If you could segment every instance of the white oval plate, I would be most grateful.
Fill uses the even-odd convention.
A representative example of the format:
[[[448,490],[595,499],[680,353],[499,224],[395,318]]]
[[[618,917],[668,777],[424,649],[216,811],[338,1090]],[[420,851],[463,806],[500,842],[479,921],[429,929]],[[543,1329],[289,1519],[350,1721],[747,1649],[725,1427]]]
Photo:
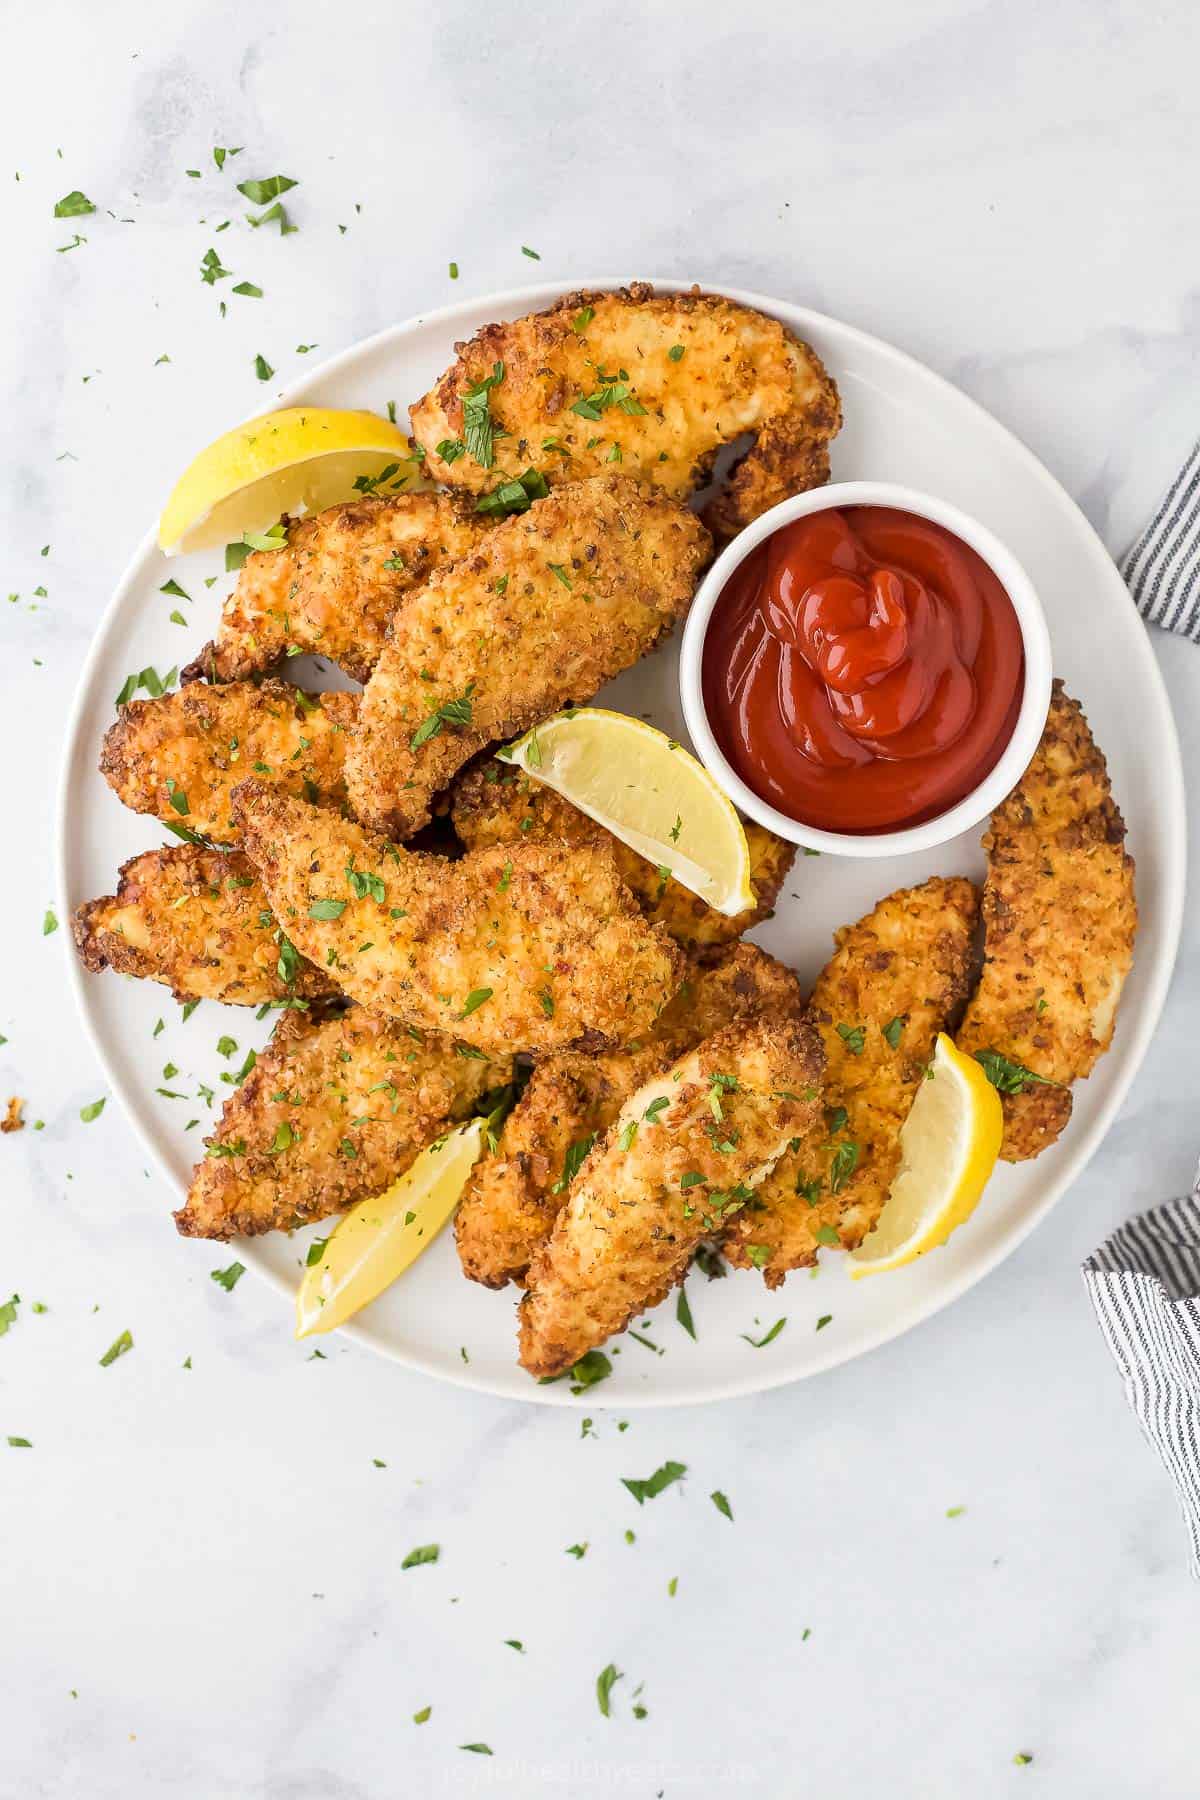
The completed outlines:
[[[1060,1197],[1098,1146],[1142,1059],[1164,1002],[1182,919],[1186,832],[1180,755],[1168,700],[1140,620],[1109,555],[1077,507],[1034,456],[976,404],[904,353],[832,319],[766,296],[726,288],[730,298],[773,314],[815,346],[840,385],[847,424],[834,446],[833,478],[896,480],[947,498],[979,518],[1009,544],[1036,583],[1050,623],[1056,671],[1083,704],[1106,755],[1138,868],[1139,941],[1111,1052],[1075,1094],[1075,1114],[1062,1140],[1034,1163],[1000,1168],[977,1212],[944,1249],[904,1271],[854,1284],[837,1253],[825,1254],[817,1280],[800,1271],[774,1296],[749,1272],[710,1283],[694,1272],[687,1283],[698,1339],[686,1335],[669,1300],[649,1320],[650,1348],[627,1335],[610,1344],[614,1372],[587,1404],[679,1404],[755,1392],[833,1367],[902,1333],[964,1292],[1014,1249]],[[118,864],[166,837],[159,824],[123,810],[96,770],[101,739],[114,714],[114,698],[130,670],[185,662],[209,636],[231,582],[212,553],[166,562],[149,534],[122,578],[87,657],[68,728],[59,817],[60,897],[67,908],[113,889]],[[82,1016],[116,1095],[180,1200],[215,1114],[198,1095],[206,1085],[222,1103],[221,1075],[269,1034],[250,1010],[203,1003],[185,1024],[167,990],[149,982],[85,975],[73,959],[72,977]],[[346,1329],[355,1340],[412,1367],[486,1393],[572,1405],[568,1382],[538,1386],[515,1365],[514,1291],[490,1293],[461,1277],[448,1231],[409,1273]],[[541,284],[438,311],[391,328],[325,364],[282,402],[399,409],[425,392],[452,359],[454,342],[486,323],[550,304],[563,289]],[[798,858],[774,919],[754,935],[808,979],[824,964],[834,928],[859,917],[888,891],[941,872],[982,876],[983,858],[973,833],[935,851],[888,861]],[[685,737],[676,689],[676,649],[669,646],[604,690],[599,703],[647,716],[677,737]],[[235,1253],[280,1291],[279,1331],[292,1330],[291,1299],[308,1239],[317,1229],[238,1243]],[[763,1350],[745,1342],[786,1314],[786,1328]],[[240,1051],[226,1063],[214,1049],[222,1032],[235,1037]],[[193,597],[187,605],[158,592],[171,576]],[[190,631],[168,621],[174,607],[186,609]],[[164,1250],[173,1230],[164,1207]],[[189,1098],[161,1098],[160,1086]]]

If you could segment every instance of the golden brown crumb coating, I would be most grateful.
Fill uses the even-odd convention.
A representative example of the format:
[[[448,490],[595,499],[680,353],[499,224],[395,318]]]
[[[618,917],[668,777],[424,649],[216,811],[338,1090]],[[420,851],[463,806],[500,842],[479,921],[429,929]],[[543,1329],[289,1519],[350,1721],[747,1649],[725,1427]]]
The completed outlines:
[[[348,727],[357,715],[359,696],[346,693],[308,695],[280,681],[268,680],[259,685],[244,681],[216,687],[197,682],[161,697],[124,705],[104,738],[99,769],[125,806],[224,844],[238,841],[229,812],[233,787],[251,775],[320,806],[341,808],[347,799],[343,772]]]
[[[331,812],[308,806],[253,780],[238,790],[235,806],[247,853],[259,872],[272,909],[297,948],[330,974],[356,1001],[421,1028],[456,1033],[485,1051],[550,1050],[593,1038],[625,1041],[646,1028],[679,985],[684,957],[665,932],[645,924],[605,848],[526,844],[473,853],[456,862],[405,850]]]
[[[422,1034],[356,1007],[317,1023],[296,1011],[287,1012],[247,1078],[226,1103],[218,1129],[207,1141],[207,1157],[197,1165],[185,1205],[174,1216],[183,1235],[223,1239],[294,1227],[329,1216],[387,1187],[449,1122],[469,1117],[486,1091],[511,1079],[511,1059],[492,1062],[461,1054],[453,1038]]]
[[[756,1020],[732,1023],[636,1091],[583,1164],[549,1237],[529,1266],[529,1289],[520,1309],[520,1362],[534,1376],[555,1376],[663,1298],[685,1274],[694,1248],[744,1207],[793,1137],[809,1130],[820,1115],[821,1045],[812,1023],[804,1020]]]
[[[1125,852],[1125,824],[1111,792],[1105,759],[1093,740],[1083,711],[1056,680],[1044,736],[1022,780],[994,814],[983,842],[989,858],[984,894],[985,960],[979,987],[968,1008],[958,1043],[972,1054],[994,1052],[1019,1069],[999,1068],[1005,1124],[1001,1155],[1008,1162],[1035,1157],[1059,1136],[1071,1112],[1070,1082],[1087,1076],[1111,1042],[1119,997],[1132,963],[1137,921],[1133,859]]]
[[[199,845],[183,844],[141,854],[120,867],[117,894],[84,903],[73,914],[74,939],[84,965],[93,973],[109,968],[123,974],[158,981],[169,986],[177,1000],[210,999],[232,1004],[257,1005],[290,997],[312,998],[338,993],[335,983],[305,959],[281,955],[280,933],[252,864],[238,851],[222,852]]]
[[[962,878],[937,878],[887,896],[865,919],[836,933],[836,953],[816,980],[809,1010],[819,1029],[826,1056],[824,1112],[819,1122],[800,1133],[751,1202],[733,1221],[724,1243],[726,1257],[738,1267],[760,1267],[768,1287],[779,1286],[788,1270],[813,1264],[820,1243],[856,1247],[875,1224],[900,1162],[900,1132],[930,1060],[938,1032],[952,1028],[965,1002],[976,960],[977,889]]]
[[[744,821],[751,862],[751,878],[756,906],[734,917],[724,916],[674,879],[665,880],[656,865],[615,838],[560,795],[508,764],[491,758],[465,771],[451,791],[451,814],[456,834],[469,849],[521,841],[532,834],[568,844],[594,841],[598,836],[612,844],[619,872],[650,922],[663,925],[692,958],[710,959],[770,915],[797,850],[760,825]]]
[[[457,360],[412,410],[412,426],[434,478],[479,494],[535,465],[551,483],[571,482],[618,466],[681,500],[707,482],[719,449],[748,433],[755,441],[706,515],[715,535],[729,537],[775,502],[829,480],[829,442],[841,426],[838,389],[812,348],[765,314],[699,289],[656,295],[647,283],[636,283],[616,293],[568,293],[543,312],[488,326],[457,347]],[[499,364],[504,372],[487,397],[497,427],[489,461],[474,454],[464,426],[464,393],[493,376]],[[464,448],[449,461],[439,451],[447,442]]]
[[[477,1163],[455,1219],[459,1258],[466,1276],[493,1288],[523,1278],[533,1254],[547,1238],[570,1187],[570,1174],[594,1139],[607,1129],[627,1099],[644,1081],[705,1038],[738,1019],[761,1017],[778,1020],[799,1014],[804,1000],[793,972],[754,946],[738,943],[725,949],[717,962],[693,968],[670,1003],[640,1039],[618,1050],[593,1055],[565,1052],[542,1059],[502,1129],[496,1152]]]
[[[470,556],[435,575],[405,602],[366,690],[346,766],[355,816],[397,837],[409,836],[429,819],[431,799],[472,755],[493,741],[517,734],[570,701],[584,703],[609,679],[650,651],[686,611],[711,544],[707,533],[692,513],[653,489],[614,476],[568,485],[496,526]]]
[[[328,508],[308,518],[289,520],[286,547],[250,554],[223,608],[216,638],[182,673],[185,681],[202,677],[214,682],[230,682],[264,674],[292,655],[309,653],[328,658],[356,680],[366,682],[379,657],[392,616],[402,602],[434,572],[473,549],[489,525],[465,497],[423,492],[385,496],[369,496]]]

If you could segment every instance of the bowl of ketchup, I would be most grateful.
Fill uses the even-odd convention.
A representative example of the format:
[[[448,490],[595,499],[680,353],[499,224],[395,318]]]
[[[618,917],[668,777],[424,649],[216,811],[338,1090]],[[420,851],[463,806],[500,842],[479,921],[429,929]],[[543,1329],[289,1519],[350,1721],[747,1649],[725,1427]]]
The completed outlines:
[[[699,757],[742,811],[784,838],[812,849],[863,857],[928,849],[978,824],[1017,783],[1037,747],[1051,699],[1051,654],[1045,619],[1033,585],[1012,553],[980,523],[947,502],[890,483],[852,482],[812,490],[784,501],[757,519],[724,549],[702,581],[685,626],[680,658],[681,701]]]

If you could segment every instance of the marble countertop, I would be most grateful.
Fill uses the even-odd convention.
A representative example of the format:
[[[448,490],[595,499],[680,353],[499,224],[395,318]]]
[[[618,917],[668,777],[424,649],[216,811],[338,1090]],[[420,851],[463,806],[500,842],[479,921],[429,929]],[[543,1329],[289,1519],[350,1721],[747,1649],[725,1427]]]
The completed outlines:
[[[290,381],[309,342],[321,358],[414,311],[527,280],[526,243],[564,286],[594,269],[680,272],[793,296],[895,341],[971,392],[1033,446],[1119,551],[1190,444],[1198,415],[1196,12],[1182,1],[1016,7],[956,0],[783,9],[767,0],[502,12],[461,1],[342,8],[48,1],[8,21],[3,305],[5,649],[0,727],[8,815],[0,1081],[44,1127],[4,1138],[1,1289],[22,1299],[0,1347],[0,1434],[3,1460],[0,1791],[26,1797],[332,1800],[435,1792],[989,1800],[1028,1789],[1072,1800],[1190,1800],[1196,1792],[1196,1592],[1168,1479],[1140,1439],[1082,1291],[1078,1262],[1117,1219],[1187,1186],[1198,1147],[1194,1026],[1200,1004],[1200,925],[1192,911],[1159,1035],[1104,1147],[1052,1217],[989,1280],[903,1340],[813,1382],[733,1403],[594,1420],[451,1390],[340,1345],[316,1362],[281,1329],[279,1299],[249,1276],[230,1294],[211,1282],[212,1250],[174,1238],[168,1199],[115,1106],[80,1122],[104,1086],[65,986],[66,930],[42,935],[53,892],[54,791],[64,714],[97,617],[146,520],[193,449],[257,404],[256,353]],[[235,224],[225,237],[212,146],[244,145],[244,174],[291,173],[295,236]],[[1155,636],[1191,769],[1200,766],[1200,650]],[[199,260],[214,241],[265,293],[219,318]],[[688,1464],[690,1480],[639,1511],[620,1484],[672,1457]],[[53,203],[77,186],[102,210],[56,221]],[[610,1661],[623,1673],[602,1718],[594,1682]],[[436,1540],[440,1562],[401,1572],[407,1550]],[[135,1350],[107,1369],[97,1358],[126,1329]],[[712,1487],[730,1495],[732,1526],[708,1501]]]

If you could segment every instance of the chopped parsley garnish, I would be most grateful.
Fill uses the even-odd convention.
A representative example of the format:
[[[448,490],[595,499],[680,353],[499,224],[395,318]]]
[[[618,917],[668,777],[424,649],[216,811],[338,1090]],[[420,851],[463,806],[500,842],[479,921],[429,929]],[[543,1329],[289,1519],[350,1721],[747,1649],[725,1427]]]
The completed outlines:
[[[459,266],[457,261],[451,261],[448,266],[449,279],[456,280],[459,278]]]
[[[219,280],[230,277],[231,271],[222,266],[215,250],[210,247],[202,258],[201,269],[201,277],[203,282],[208,285],[213,285]]]
[[[588,1546],[587,1541],[566,1547],[565,1553],[570,1555],[577,1560],[581,1560],[586,1553]]]
[[[53,908],[47,908],[44,914],[42,932],[44,937],[55,933],[59,928],[59,922]]]
[[[892,1049],[897,1049],[907,1020],[904,1015],[896,1015],[882,1029],[882,1035]]]
[[[632,1120],[626,1123],[619,1136],[618,1145],[622,1152],[628,1152],[635,1141],[638,1129],[638,1121]]]
[[[817,1332],[823,1329],[832,1321],[833,1315],[823,1315],[818,1318],[815,1328]]]
[[[573,1383],[571,1390],[572,1394],[578,1394],[606,1379],[612,1372],[612,1365],[608,1356],[602,1351],[594,1350],[588,1352],[575,1363],[570,1371]]]
[[[831,1138],[843,1130],[848,1122],[848,1112],[844,1106],[839,1106],[826,1109],[825,1114],[826,1128]]]
[[[433,709],[413,734],[410,740],[410,747],[416,749],[439,734],[444,726],[462,727],[472,723],[472,697],[476,683],[470,682],[462,696],[448,701]]]
[[[748,1259],[755,1268],[761,1269],[768,1264],[773,1253],[772,1249],[769,1245],[749,1244],[744,1247]]]
[[[837,1032],[845,1044],[848,1052],[853,1055],[857,1056],[862,1054],[865,1046],[865,1027],[861,1025],[851,1026],[839,1023],[836,1027]]]
[[[489,468],[493,466],[495,427],[490,412],[491,390],[504,381],[505,369],[502,360],[493,364],[493,373],[468,388],[462,399],[463,435],[466,450],[481,467]]]
[[[525,470],[524,474],[503,483],[491,492],[480,497],[476,506],[477,512],[495,518],[501,518],[528,510],[534,500],[545,498],[549,492],[549,486],[541,472],[532,467]],[[439,454],[443,454],[443,445],[438,445]],[[444,457],[445,461],[453,461],[454,457]]]
[[[535,250],[525,245],[521,245],[521,253],[525,256],[533,260],[541,260],[540,254]]]
[[[949,1519],[957,1518],[965,1513],[966,1509],[965,1505],[956,1505],[947,1509],[945,1516]]]
[[[682,1284],[678,1291],[676,1307],[676,1317],[678,1322],[693,1340],[697,1339],[694,1321],[686,1291],[686,1287]]]
[[[807,1178],[802,1175],[798,1175],[795,1184],[795,1192],[806,1200],[807,1204],[812,1207],[818,1204],[822,1183],[818,1178]]]
[[[565,1154],[562,1173],[558,1179],[551,1187],[551,1193],[558,1194],[563,1193],[573,1180],[596,1141],[598,1133],[592,1132],[582,1139],[576,1140],[570,1144]]]
[[[589,305],[576,314],[572,321],[572,330],[578,335],[582,335],[594,317],[594,308]]]
[[[451,464],[466,454],[466,446],[461,440],[447,438],[439,441],[435,448],[435,452],[446,464]]]
[[[312,919],[320,921],[336,920],[342,915],[348,903],[337,899],[323,899],[311,903],[308,910],[308,916]]]
[[[686,1465],[669,1459],[664,1463],[648,1478],[622,1478],[622,1483],[641,1506],[646,1499],[656,1497],[667,1488],[681,1479],[687,1472]]]
[[[570,410],[582,418],[593,421],[599,420],[607,409],[616,408],[628,415],[644,415],[647,409],[637,400],[628,384],[628,378],[624,371],[620,371],[618,377],[601,376],[601,385],[589,394],[582,396],[572,404]]]
[[[673,362],[677,362],[681,360],[684,354],[684,346],[676,342],[668,351],[668,358]]]
[[[103,1097],[81,1108],[79,1115],[81,1121],[86,1123],[91,1122],[100,1116],[106,1106],[106,1099]]]
[[[267,1146],[268,1154],[279,1154],[289,1149],[296,1141],[296,1135],[289,1121],[281,1121],[277,1127],[272,1142]]]
[[[1023,1065],[994,1050],[975,1051],[975,1058],[980,1064],[989,1082],[1002,1094],[1018,1094],[1029,1084],[1062,1086],[1062,1084],[1040,1075]]]
[[[19,1295],[14,1293],[9,1300],[0,1305],[0,1336],[5,1335],[11,1326],[17,1322],[17,1308],[19,1304]]]
[[[668,1096],[662,1095],[653,1100],[643,1113],[643,1119],[648,1122],[654,1122],[659,1114],[669,1106],[670,1101]]]
[[[483,1755],[492,1756],[494,1753],[490,1746],[482,1742],[465,1743],[459,1746],[460,1750]]]
[[[405,1570],[414,1567],[438,1562],[441,1547],[437,1544],[429,1544],[414,1548],[406,1555],[401,1564],[401,1569]]]
[[[461,1020],[469,1016],[492,997],[494,990],[490,988],[479,988],[471,991],[465,999],[462,1010],[458,1016]]]
[[[786,1316],[777,1320],[761,1338],[756,1339],[746,1334],[738,1334],[749,1344],[756,1349],[764,1347],[773,1341],[782,1331],[786,1324]]]
[[[247,281],[243,281],[235,285],[231,291],[237,295],[247,297],[263,297],[263,290],[256,285]]]
[[[564,565],[555,563],[547,563],[549,570],[562,585],[569,590],[573,590],[573,584],[566,572]]]
[[[414,1724],[422,1724],[428,1721],[431,1716],[432,1708],[428,1705],[415,1712],[412,1716]]]
[[[598,1707],[603,1717],[611,1717],[611,1693],[614,1683],[622,1677],[621,1673],[611,1661],[596,1678],[596,1692]]]
[[[368,872],[361,872],[348,867],[346,871],[347,878],[354,894],[358,899],[369,897],[382,905],[386,899],[386,890],[384,882],[378,875]]]
[[[133,1338],[129,1331],[125,1330],[116,1338],[99,1360],[99,1365],[103,1367],[109,1366],[119,1358],[132,1350],[134,1346]]]
[[[255,373],[259,381],[265,382],[271,379],[275,372],[273,368],[261,353],[257,353],[254,360]]]
[[[840,1247],[840,1238],[835,1228],[823,1223],[816,1231],[816,1239],[818,1243],[832,1247]]]
[[[260,180],[250,179],[237,184],[237,191],[255,205],[265,205],[299,185],[296,180],[282,175],[276,175]]]
[[[235,1259],[227,1268],[210,1271],[210,1278],[227,1292],[231,1292],[245,1272],[245,1266]]]
[[[73,190],[55,204],[53,217],[64,218],[81,216],[96,212],[95,204],[80,190]]]
[[[315,1238],[307,1249],[305,1261],[307,1267],[313,1267],[321,1262],[329,1238]]]
[[[9,1447],[20,1448],[32,1448],[33,1444],[26,1437],[9,1435],[7,1441]]]
[[[734,1518],[730,1504],[725,1494],[719,1490],[715,1490],[710,1494],[710,1498],[717,1509],[722,1515],[732,1522]]]

